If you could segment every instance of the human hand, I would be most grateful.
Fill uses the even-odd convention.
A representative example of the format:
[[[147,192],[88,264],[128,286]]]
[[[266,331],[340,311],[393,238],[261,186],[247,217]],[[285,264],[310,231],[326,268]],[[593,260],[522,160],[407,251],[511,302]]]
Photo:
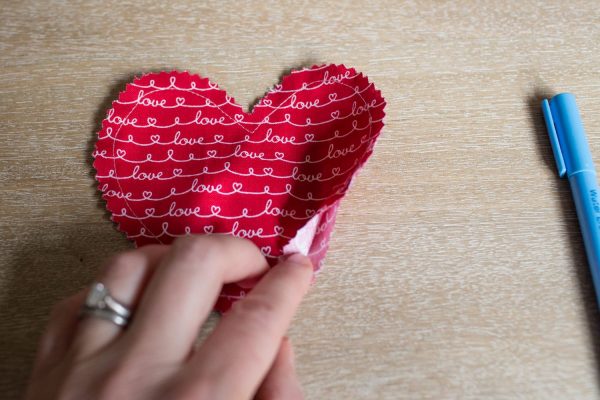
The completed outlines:
[[[291,346],[284,336],[295,312],[310,284],[313,269],[308,258],[298,255],[289,257],[267,272],[250,293],[223,316],[214,330],[200,346],[194,346],[199,331],[210,312],[223,284],[259,276],[268,270],[267,262],[255,245],[246,240],[227,236],[197,236],[177,239],[171,246],[151,245],[117,255],[106,264],[98,278],[110,291],[114,298],[135,312],[126,330],[106,320],[90,316],[79,318],[79,312],[84,302],[87,291],[83,291],[59,303],[53,311],[46,331],[41,340],[26,399],[239,399],[302,399],[302,393],[294,368]]]

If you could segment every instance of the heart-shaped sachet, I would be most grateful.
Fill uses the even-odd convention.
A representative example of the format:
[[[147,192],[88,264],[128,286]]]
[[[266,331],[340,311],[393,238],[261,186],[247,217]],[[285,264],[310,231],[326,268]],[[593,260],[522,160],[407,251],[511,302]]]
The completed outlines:
[[[103,122],[94,153],[99,187],[115,222],[139,246],[151,243],[170,243],[175,237],[191,234],[230,234],[252,240],[273,265],[281,254],[298,251],[308,255],[318,270],[324,258],[339,203],[356,173],[366,161],[383,126],[385,102],[380,93],[367,78],[353,69],[338,65],[324,65],[292,72],[286,76],[248,114],[230,97],[207,79],[185,72],[151,73],[135,79],[119,96]],[[228,309],[232,302],[244,295],[250,289],[232,283],[224,288],[215,308],[220,311]]]

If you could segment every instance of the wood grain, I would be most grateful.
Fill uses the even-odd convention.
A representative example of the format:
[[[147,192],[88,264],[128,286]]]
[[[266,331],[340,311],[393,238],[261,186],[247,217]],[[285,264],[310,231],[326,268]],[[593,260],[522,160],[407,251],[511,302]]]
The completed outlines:
[[[296,348],[299,371],[308,399],[500,399],[595,398],[599,397],[600,322],[567,183],[557,179],[539,108],[540,97],[564,90],[577,94],[593,153],[600,157],[600,11],[594,1],[432,1],[328,1],[271,3],[170,1],[33,1],[5,2],[0,9],[0,392],[3,398],[18,398],[25,384],[38,338],[52,303],[90,282],[102,258],[131,245],[114,228],[94,187],[90,156],[95,134],[110,102],[136,73],[183,68],[212,78],[243,104],[249,105],[290,68],[322,62],[346,63],[369,75],[387,97],[386,126],[373,156],[342,205],[326,266],[289,332]]]

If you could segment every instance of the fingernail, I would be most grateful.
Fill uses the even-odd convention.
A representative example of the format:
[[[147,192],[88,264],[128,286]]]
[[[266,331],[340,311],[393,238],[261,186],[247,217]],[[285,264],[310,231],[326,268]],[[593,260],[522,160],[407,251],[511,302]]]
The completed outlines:
[[[303,255],[299,253],[295,253],[287,256],[284,260],[287,263],[298,264],[296,265],[307,267],[311,267],[312,269],[312,263],[308,257]]]

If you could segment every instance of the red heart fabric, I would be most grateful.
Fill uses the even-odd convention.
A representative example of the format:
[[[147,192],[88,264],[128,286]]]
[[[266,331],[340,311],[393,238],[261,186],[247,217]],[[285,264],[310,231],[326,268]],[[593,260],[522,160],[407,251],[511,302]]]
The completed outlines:
[[[113,103],[99,133],[94,153],[97,182],[117,227],[139,246],[151,243],[170,243],[175,237],[191,234],[229,234],[253,240],[273,266],[282,254],[298,251],[308,255],[318,271],[324,258],[339,203],[355,175],[370,155],[383,124],[385,102],[380,93],[364,75],[342,65],[323,65],[291,72],[248,113],[221,89],[207,79],[185,72],[151,73],[133,80]],[[250,288],[231,283],[225,286],[216,305],[217,310],[225,312],[235,300],[244,296]]]

